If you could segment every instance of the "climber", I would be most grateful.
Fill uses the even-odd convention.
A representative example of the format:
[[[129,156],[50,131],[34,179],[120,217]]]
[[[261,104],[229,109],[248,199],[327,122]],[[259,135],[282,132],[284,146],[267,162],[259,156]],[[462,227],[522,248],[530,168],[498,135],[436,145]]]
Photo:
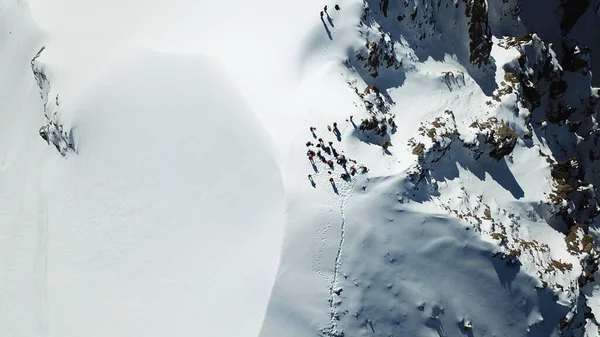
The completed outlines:
[[[326,4],[324,7],[324,12],[328,12],[327,11],[328,6]]]
[[[338,4],[337,3],[334,7],[335,10],[338,11],[340,10],[340,8]]]
[[[324,13],[325,12],[321,11],[320,14],[321,19],[323,19]]]
[[[313,188],[317,187],[316,186],[316,184],[314,180],[313,179],[312,174],[311,176],[309,173],[308,178]]]
[[[356,169],[354,165],[353,164],[350,168],[350,173],[353,177],[357,172]]]
[[[340,176],[341,179],[345,181],[349,180],[348,179],[348,175],[346,173],[342,173]]]
[[[315,145],[311,142],[309,140],[306,144],[307,147]]]
[[[327,163],[329,167],[333,168],[333,162],[334,161],[330,160],[328,161],[327,162]]]
[[[321,161],[326,162],[326,161],[325,157],[321,154],[321,151],[317,151],[317,156]]]
[[[308,157],[309,161],[313,164],[314,164],[313,156],[312,155]]]

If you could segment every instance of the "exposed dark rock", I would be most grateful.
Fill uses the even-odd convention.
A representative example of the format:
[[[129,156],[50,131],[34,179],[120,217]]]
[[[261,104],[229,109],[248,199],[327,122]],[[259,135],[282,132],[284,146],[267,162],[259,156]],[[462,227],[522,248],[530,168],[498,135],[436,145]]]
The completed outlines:
[[[562,11],[562,15],[560,25],[563,35],[566,35],[577,22],[577,21],[585,12],[590,6],[591,0],[561,0],[561,4],[560,7]]]
[[[579,72],[585,75],[589,74],[591,70],[591,49],[586,47],[581,47],[577,46],[569,48],[566,44],[563,44],[563,50],[565,51],[562,63],[563,68],[568,71],[575,72]]]
[[[475,122],[470,126],[473,128],[478,128],[480,131],[478,139],[479,139],[479,145],[475,151],[475,158],[478,158],[483,153],[487,154],[494,159],[499,160],[513,151],[518,139],[518,137],[514,130],[507,125],[504,121],[499,121],[495,118],[491,118],[484,122]]]
[[[488,18],[487,8],[485,0],[464,0],[466,6],[465,15],[470,18],[469,29],[469,35],[470,41],[469,45],[470,51],[470,60],[471,64],[479,66],[490,64],[490,56],[492,48],[492,36]]]

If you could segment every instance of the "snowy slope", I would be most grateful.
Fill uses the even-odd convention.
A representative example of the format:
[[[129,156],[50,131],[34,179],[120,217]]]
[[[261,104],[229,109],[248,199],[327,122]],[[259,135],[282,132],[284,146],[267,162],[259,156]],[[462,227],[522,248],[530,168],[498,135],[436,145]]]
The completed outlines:
[[[2,159],[0,216],[2,244],[0,278],[2,303],[0,324],[3,336],[119,336],[140,335],[154,336],[200,334],[219,335],[232,317],[237,317],[235,326],[227,327],[232,335],[256,335],[260,327],[277,266],[284,221],[284,193],[278,168],[272,156],[262,127],[233,84],[223,73],[218,63],[209,57],[185,56],[141,50],[106,67],[106,71],[75,96],[60,91],[58,121],[72,128],[77,152],[69,151],[64,158],[36,134],[45,121],[43,101],[29,62],[40,47],[41,39],[25,35],[27,12],[18,4],[1,13],[15,20],[12,35],[21,34],[20,43],[9,40],[3,47],[3,74],[10,76],[3,86],[1,146]],[[42,62],[43,52],[36,67],[46,70],[50,87],[61,71]]]
[[[553,0],[539,10],[534,1],[432,0],[421,1],[345,0],[333,4],[310,1],[284,3],[267,0],[218,2],[177,0],[149,3],[144,1],[0,0],[0,69],[6,79],[0,91],[0,296],[0,333],[10,336],[180,336],[195,335],[226,336],[598,336],[597,227],[598,136],[596,119],[600,102],[591,77],[595,47],[583,33],[595,24],[595,0],[573,11]]]

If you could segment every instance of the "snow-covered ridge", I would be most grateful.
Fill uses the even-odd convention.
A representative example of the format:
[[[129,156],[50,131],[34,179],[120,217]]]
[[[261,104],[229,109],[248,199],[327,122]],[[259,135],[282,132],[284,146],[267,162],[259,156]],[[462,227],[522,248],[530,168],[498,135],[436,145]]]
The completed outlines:
[[[597,92],[591,89],[590,52],[584,46],[568,49],[559,59],[551,48],[520,20],[520,3],[489,4],[483,1],[383,2],[365,1],[362,8],[341,4],[344,20],[354,20],[356,27],[337,34],[340,48],[327,52],[338,62],[339,70],[355,95],[353,112],[345,114],[332,113],[330,119],[314,116],[307,122],[326,133],[325,126],[335,120],[341,127],[340,152],[371,168],[369,175],[338,183],[335,171],[312,167],[319,179],[334,178],[335,190],[328,192],[328,183],[298,188],[303,211],[289,210],[287,226],[298,229],[288,232],[288,240],[262,335],[304,336],[319,331],[326,336],[411,335],[595,336],[599,331],[594,318],[597,262],[595,225],[598,212],[595,171]],[[314,272],[327,278],[332,272],[335,284],[307,277],[309,255],[299,248],[312,235],[300,225],[315,223],[320,249],[311,255],[320,262]],[[325,294],[327,287],[334,297],[326,314]],[[332,26],[353,27],[349,22],[331,22]],[[330,198],[341,188],[353,191]],[[336,249],[340,235],[344,246]],[[302,275],[304,287],[295,282]],[[294,260],[294,268],[285,267]]]
[[[597,47],[590,32],[597,23],[597,1],[550,1],[542,7],[536,1],[432,0],[419,1],[349,0],[324,4],[313,0],[295,3],[179,1],[153,3],[132,0],[97,3],[71,0],[32,1],[0,1],[0,70],[8,79],[0,89],[0,261],[1,335],[110,336],[187,336],[191,334],[218,336],[598,336],[597,263],[598,91],[591,87]]]

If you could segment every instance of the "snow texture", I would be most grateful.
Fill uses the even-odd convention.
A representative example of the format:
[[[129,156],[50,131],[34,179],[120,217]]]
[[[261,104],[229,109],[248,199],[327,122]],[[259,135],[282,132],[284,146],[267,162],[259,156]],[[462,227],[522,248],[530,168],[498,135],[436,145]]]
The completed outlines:
[[[254,1],[164,1],[0,0],[0,164],[0,335],[5,336],[325,336],[469,336],[546,337],[599,335],[598,235],[599,134],[597,123],[600,101],[592,74],[597,65],[598,1],[549,1],[542,6],[534,0],[426,0],[422,1],[342,0],[336,3]]]

